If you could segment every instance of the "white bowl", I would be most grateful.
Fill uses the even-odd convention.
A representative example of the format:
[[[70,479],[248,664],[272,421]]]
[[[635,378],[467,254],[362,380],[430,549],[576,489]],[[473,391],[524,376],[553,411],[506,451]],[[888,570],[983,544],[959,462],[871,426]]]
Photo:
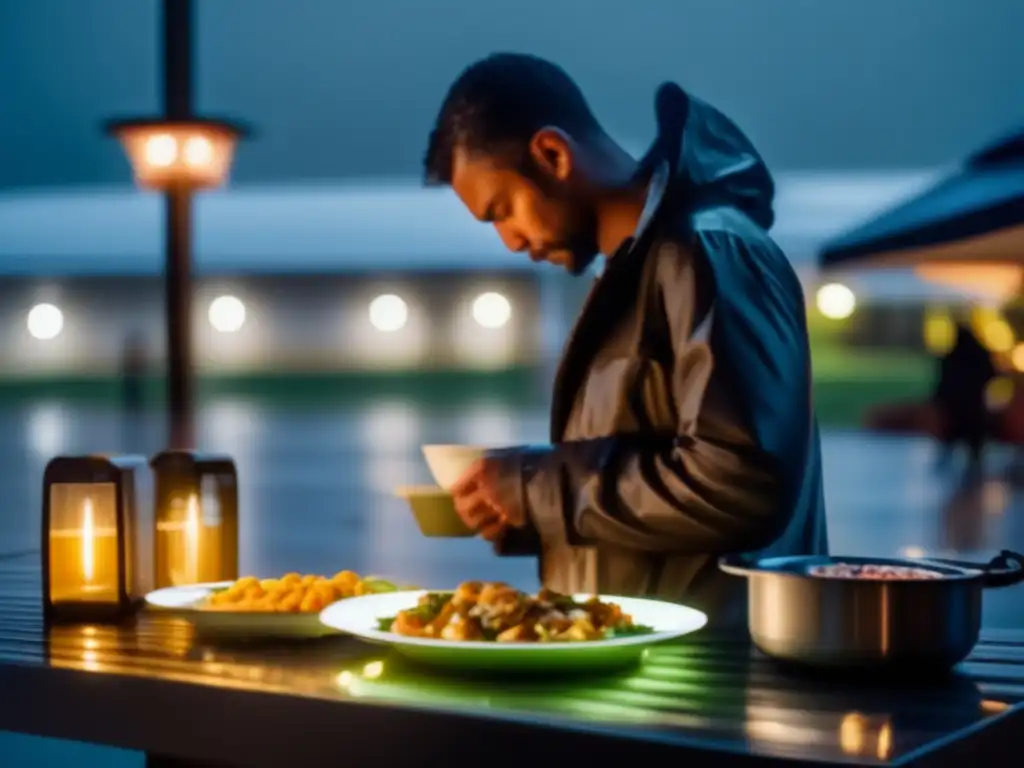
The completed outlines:
[[[449,490],[469,468],[476,461],[484,456],[488,448],[481,446],[453,445],[423,445],[422,451],[428,466],[437,484],[445,490]]]

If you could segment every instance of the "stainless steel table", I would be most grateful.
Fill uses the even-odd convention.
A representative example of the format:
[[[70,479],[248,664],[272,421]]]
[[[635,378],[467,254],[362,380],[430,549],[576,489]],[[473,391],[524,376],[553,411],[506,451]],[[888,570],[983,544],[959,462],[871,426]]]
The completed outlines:
[[[1024,631],[989,632],[953,678],[928,684],[843,684],[786,675],[739,640],[705,634],[653,651],[645,668],[630,674],[582,680],[507,680],[455,678],[408,667],[381,649],[342,638],[306,643],[225,647],[201,643],[186,622],[144,613],[128,626],[42,627],[38,557],[22,554],[0,562],[0,729],[145,751],[154,765],[299,766],[338,765],[429,766],[470,751],[487,760],[564,759],[656,760],[700,759],[705,765],[963,765],[1024,749]]]

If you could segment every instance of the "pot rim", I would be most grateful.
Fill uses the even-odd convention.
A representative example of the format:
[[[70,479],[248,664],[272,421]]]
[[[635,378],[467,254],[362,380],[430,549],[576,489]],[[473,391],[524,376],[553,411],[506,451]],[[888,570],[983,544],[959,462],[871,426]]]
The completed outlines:
[[[718,565],[721,570],[732,575],[747,577],[767,576],[827,582],[894,585],[899,584],[947,584],[951,582],[968,582],[982,580],[986,574],[983,568],[970,568],[922,558],[884,558],[857,556],[827,555],[796,555],[762,558],[751,561],[737,556],[720,558]],[[832,579],[813,576],[806,572],[810,567],[834,564],[869,565],[888,565],[929,570],[941,574],[941,578],[929,579]]]

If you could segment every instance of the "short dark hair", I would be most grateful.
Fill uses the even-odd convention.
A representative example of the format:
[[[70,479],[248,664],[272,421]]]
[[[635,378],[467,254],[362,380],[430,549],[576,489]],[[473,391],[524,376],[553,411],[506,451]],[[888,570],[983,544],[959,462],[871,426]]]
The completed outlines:
[[[451,183],[453,154],[457,148],[495,154],[507,153],[514,162],[521,161],[527,144],[535,132],[548,125],[557,127],[580,139],[601,129],[580,88],[560,66],[536,56],[516,53],[495,53],[471,65],[463,71],[448,91],[431,132],[424,162],[424,180],[427,185],[446,185]]]

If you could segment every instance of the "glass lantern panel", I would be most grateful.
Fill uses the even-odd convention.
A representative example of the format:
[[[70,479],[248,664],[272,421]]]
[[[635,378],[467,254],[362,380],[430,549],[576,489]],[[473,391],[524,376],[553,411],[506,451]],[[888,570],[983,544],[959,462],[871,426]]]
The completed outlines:
[[[117,488],[116,483],[56,483],[50,486],[49,544],[50,594],[52,602],[104,602],[115,603],[119,601],[118,569],[119,571]]]
[[[204,483],[200,489],[185,489],[171,496],[162,512],[157,528],[157,565],[160,583],[176,586],[219,580],[221,576],[221,541],[222,537],[219,501],[217,495],[208,493]]]

